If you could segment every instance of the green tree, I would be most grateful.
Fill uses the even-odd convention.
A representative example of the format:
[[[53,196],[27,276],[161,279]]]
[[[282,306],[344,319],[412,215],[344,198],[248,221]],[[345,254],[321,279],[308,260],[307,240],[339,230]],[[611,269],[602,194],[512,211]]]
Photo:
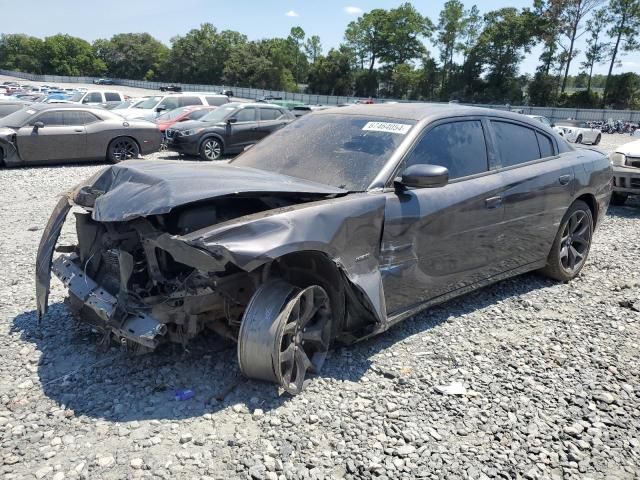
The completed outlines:
[[[482,30],[483,20],[476,5],[473,5],[470,9],[466,11],[463,20],[462,40],[463,64],[466,63],[467,57],[476,44]]]
[[[353,49],[359,59],[364,69],[364,62],[368,61],[368,69],[369,73],[373,72],[376,63],[383,54],[386,47],[386,33],[388,25],[388,12],[383,9],[375,9],[365,13],[355,21],[349,23],[345,32],[345,38],[348,46]]]
[[[38,38],[22,34],[2,34],[0,37],[0,68],[4,69],[35,73],[42,73],[42,50],[43,42]]]
[[[465,25],[464,20],[465,13],[464,8],[464,4],[459,0],[448,0],[444,5],[440,13],[437,28],[436,44],[440,50],[440,59],[442,63],[442,75],[441,88],[444,90],[447,79],[451,76],[451,72],[453,67],[453,57],[455,52],[463,48],[460,44],[460,38],[463,33]]]
[[[322,54],[322,47],[320,37],[315,34],[307,39],[304,45],[304,49],[308,59],[314,65],[318,59]]]
[[[554,77],[541,71],[537,71],[531,81],[527,86],[528,102],[531,105],[544,107],[553,105],[556,103],[557,99],[556,81]]]
[[[389,10],[386,16],[383,32],[384,46],[380,56],[380,60],[395,66],[420,58],[426,51],[422,38],[431,36],[435,26],[428,18],[423,16],[409,3],[403,3],[399,7]]]
[[[240,45],[233,49],[225,65],[223,81],[231,85],[248,86],[259,88],[276,90],[297,91],[297,86],[292,73],[293,65],[293,60],[290,54],[290,42],[285,39],[269,39],[265,40],[248,42]]]
[[[569,42],[569,46],[561,45],[566,54],[564,67],[565,69],[561,88],[561,92],[565,91],[567,79],[570,67],[572,61],[579,52],[575,48],[575,42],[582,34],[584,20],[592,10],[601,4],[603,0],[565,0],[563,4],[563,8],[560,14],[560,19],[562,27],[561,32]]]
[[[325,95],[350,95],[353,89],[353,72],[352,68],[353,58],[353,52],[345,46],[342,46],[338,49],[331,49],[326,56],[321,56],[311,65],[309,73],[309,88],[312,92]]]
[[[166,67],[166,63],[170,53],[170,49],[147,33],[126,33],[114,35],[110,40],[96,40],[93,45],[95,53],[106,65],[110,75],[118,78],[133,79],[147,79],[152,80],[156,72],[162,72]]]
[[[611,27],[607,33],[614,40],[607,56],[610,61],[607,77],[604,88],[603,99],[606,103],[609,97],[608,93],[610,89],[610,80],[612,75],[613,67],[619,59],[619,55],[627,52],[639,49],[640,45],[638,41],[638,36],[640,28],[640,0],[611,0],[609,10]]]
[[[302,51],[302,47],[304,46],[305,32],[301,27],[297,26],[291,28],[288,38],[292,45],[291,54],[293,57],[293,63],[294,67],[293,71],[296,82],[300,83],[302,79],[303,68],[306,71],[307,63],[306,55]]]
[[[172,81],[208,84],[221,82],[226,63],[231,56],[233,51],[243,46],[247,41],[246,36],[234,31],[225,31],[219,32],[211,23],[204,23],[199,28],[190,30],[185,36],[178,36],[171,39],[172,46],[168,64],[169,75]]]
[[[86,41],[79,38],[68,35],[58,34],[44,39],[42,46],[42,69],[43,73],[48,74],[70,76],[91,76],[103,74],[106,70],[106,64],[96,56],[91,45]]]
[[[605,94],[604,103],[609,106],[620,109],[633,109],[640,108],[640,75],[630,72],[612,76],[609,80],[608,85],[609,87]]]
[[[608,9],[603,8],[595,11],[591,19],[587,21],[586,31],[589,35],[586,42],[587,48],[585,55],[586,59],[581,63],[581,67],[588,71],[587,91],[591,92],[591,81],[595,64],[601,63],[604,59],[605,51],[608,46],[602,39],[604,31],[609,21]]]

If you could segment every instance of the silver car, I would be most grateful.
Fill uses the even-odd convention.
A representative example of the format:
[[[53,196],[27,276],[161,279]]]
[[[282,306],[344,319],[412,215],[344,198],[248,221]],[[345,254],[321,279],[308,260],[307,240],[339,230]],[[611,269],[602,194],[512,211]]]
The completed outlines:
[[[108,160],[115,163],[159,150],[163,138],[156,124],[142,120],[125,120],[120,116],[98,107],[89,107],[73,104],[35,104],[0,119],[0,166],[14,166],[28,164],[57,163],[67,161],[101,161]]]

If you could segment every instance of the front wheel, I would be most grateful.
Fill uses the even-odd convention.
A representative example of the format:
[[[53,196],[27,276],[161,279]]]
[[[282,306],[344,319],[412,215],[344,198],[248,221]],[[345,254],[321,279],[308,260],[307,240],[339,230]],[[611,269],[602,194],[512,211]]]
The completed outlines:
[[[582,143],[582,139],[583,139],[582,135],[579,135],[577,138],[575,143],[580,144]]]
[[[600,143],[601,139],[601,134],[598,134],[594,142],[593,141],[593,145],[598,145]]]
[[[622,193],[614,192],[613,192],[610,200],[610,204],[614,206],[620,206],[624,205],[627,199],[627,195]]]
[[[244,313],[238,338],[238,358],[241,371],[248,378],[270,381],[278,384],[287,392],[294,395],[302,391],[305,378],[308,371],[315,373],[319,372],[326,358],[331,341],[333,318],[329,296],[323,288],[317,285],[313,285],[300,289],[282,280],[270,280],[257,290],[250,301]]]
[[[547,264],[542,271],[547,276],[556,280],[565,282],[571,280],[577,276],[585,264],[590,249],[593,231],[593,216],[589,207],[585,202],[577,199],[571,206],[564,216],[548,257]]]
[[[220,159],[223,153],[223,148],[221,143],[218,139],[214,138],[206,138],[202,143],[200,150],[200,156],[202,160],[209,161]]]
[[[108,160],[115,164],[125,160],[138,158],[140,151],[136,141],[128,137],[121,137],[113,140],[109,143],[107,154]]]

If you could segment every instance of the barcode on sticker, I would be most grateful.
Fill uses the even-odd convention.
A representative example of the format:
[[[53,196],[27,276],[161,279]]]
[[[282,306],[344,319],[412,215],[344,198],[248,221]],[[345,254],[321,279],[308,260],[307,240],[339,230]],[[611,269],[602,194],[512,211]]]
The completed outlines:
[[[382,132],[395,133],[405,135],[410,129],[412,125],[398,123],[382,122],[367,122],[364,126],[362,130],[367,131],[375,131]]]

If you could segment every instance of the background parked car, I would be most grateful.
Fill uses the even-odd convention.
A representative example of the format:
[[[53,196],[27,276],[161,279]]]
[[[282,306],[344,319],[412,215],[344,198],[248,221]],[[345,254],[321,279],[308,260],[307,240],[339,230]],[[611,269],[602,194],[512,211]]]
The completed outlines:
[[[0,98],[0,118],[4,117],[31,105],[31,102],[23,100],[17,99],[12,99],[10,96],[5,99]]]
[[[125,97],[121,92],[113,91],[91,90],[92,91],[80,92],[76,92],[66,98],[69,102],[92,106],[100,106],[109,109],[113,108],[125,101]]]
[[[326,106],[317,105],[304,105],[300,106],[294,106],[292,110],[291,110],[295,117],[299,117],[318,110],[323,110],[331,107]]]
[[[635,140],[615,148],[615,152],[610,155],[614,175],[613,184],[613,192],[611,202],[614,205],[622,205],[626,202],[628,195],[640,195],[640,140]]]
[[[160,91],[165,92],[182,92],[182,88],[181,86],[172,84],[173,85],[165,86],[161,86],[159,89]]]
[[[155,119],[155,123],[157,124],[160,131],[164,133],[170,127],[177,123],[192,120],[197,120],[219,107],[211,106],[201,106],[195,105],[193,106],[181,107],[167,112],[160,115]]]
[[[112,79],[106,78],[101,78],[94,81],[94,84],[101,85],[114,85],[114,81]]]
[[[283,107],[261,103],[231,103],[220,107],[204,116],[199,120],[182,122],[165,131],[169,149],[181,153],[191,155],[199,155],[202,160],[218,160],[222,155],[238,153],[248,146],[256,143],[273,132],[285,126],[296,118]]]
[[[592,128],[584,121],[568,120],[561,120],[556,123],[556,128],[562,129],[562,135],[567,141],[580,144],[581,143],[587,143],[595,145],[599,144],[602,136],[600,130]]]
[[[126,109],[119,110],[118,113],[125,118],[132,119],[144,119],[152,121],[162,113],[186,106],[198,105],[211,106],[219,106],[229,103],[228,97],[218,94],[212,94],[185,93],[181,94],[171,94],[148,97],[145,101]]]
[[[51,105],[47,104],[35,104],[0,119],[0,159],[6,165],[10,166],[14,165],[85,160],[109,160],[113,162],[133,158],[159,150],[162,137],[156,125],[145,121],[125,121],[119,116],[105,109],[72,104]]]

